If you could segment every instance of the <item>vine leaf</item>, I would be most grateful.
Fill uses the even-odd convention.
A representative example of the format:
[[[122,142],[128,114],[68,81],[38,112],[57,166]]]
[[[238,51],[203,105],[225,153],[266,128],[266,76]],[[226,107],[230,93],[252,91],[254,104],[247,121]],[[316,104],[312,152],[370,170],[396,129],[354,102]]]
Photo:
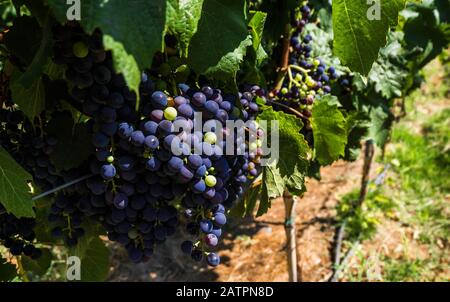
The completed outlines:
[[[154,53],[162,48],[162,41],[166,16],[166,0],[135,0],[131,1],[125,0],[104,1],[92,0],[81,1],[81,25],[86,32],[91,33],[97,28],[101,29],[104,35],[104,42],[106,49],[113,51],[113,58],[115,67],[118,72],[123,74],[131,90],[138,91],[140,77],[135,76],[141,73],[140,71],[151,66]],[[62,23],[67,22],[66,14],[68,7],[66,1],[54,0],[46,0],[57,18]]]
[[[240,68],[240,64],[242,63],[248,47],[252,45],[252,40],[250,34],[245,40],[241,42],[238,48],[222,57],[216,66],[210,67],[204,72],[204,74],[216,80],[221,80],[228,83],[233,82],[233,86],[236,86],[235,82],[236,74]]]
[[[104,281],[108,274],[110,264],[109,259],[110,254],[109,250],[104,243],[93,230],[90,231],[95,233],[87,234],[81,239],[76,247],[70,250],[70,255],[79,257],[81,261],[81,281],[87,282]]]
[[[259,11],[255,11],[250,20],[248,26],[251,30],[252,39],[253,43],[253,50],[255,53],[255,66],[259,66],[268,56],[262,45],[262,43],[264,28],[267,17],[267,13]]]
[[[18,217],[35,217],[35,215],[27,181],[32,179],[32,176],[27,172],[11,157],[7,151],[0,146],[0,201],[7,211]]]
[[[239,48],[243,41],[247,39],[248,34],[247,25],[244,13],[245,1],[237,0],[205,0],[203,6],[202,15],[198,23],[198,28],[189,45],[189,60],[192,67],[197,73],[202,74],[210,68],[218,65],[222,58],[229,53],[233,53],[235,49]]]
[[[347,130],[346,119],[338,107],[338,102],[336,96],[325,96],[314,104],[312,112],[311,123],[313,131],[314,141],[315,157],[321,165],[329,165],[340,157],[345,155],[345,147],[347,143]]]
[[[77,167],[86,160],[93,151],[93,147],[89,144],[85,144],[91,140],[91,137],[86,123],[79,123],[75,124],[71,112],[65,111],[54,116],[50,121],[48,125],[48,133],[56,137],[58,141],[54,151],[50,156],[50,159],[57,169],[62,170],[68,170]]]
[[[35,260],[30,258],[31,257],[23,256],[21,259],[24,270],[28,272],[31,272],[36,275],[40,276],[45,275],[50,267],[52,259],[52,255],[49,249],[41,249],[42,251],[42,256]]]
[[[6,260],[0,257],[0,280],[1,282],[5,282],[13,280],[17,275],[17,271],[16,266],[8,262],[6,262]]]
[[[14,54],[17,50],[20,57],[24,64],[28,65],[24,72],[15,69],[11,79],[11,91],[13,100],[31,121],[45,109],[45,90],[42,78],[42,74],[51,52],[51,23],[48,17],[42,29],[33,17],[26,17],[17,19],[22,21],[18,22],[18,28],[7,35],[7,45]],[[31,34],[36,33],[37,38],[29,39],[23,39],[24,36],[27,37]],[[22,49],[30,50],[33,54],[29,54]]]
[[[204,0],[192,0],[188,1],[184,0],[168,0],[167,3],[166,17],[167,21],[166,20],[167,31],[177,36],[179,41],[182,54],[186,55],[188,50],[189,43],[197,30],[198,22],[200,19]]]
[[[285,189],[289,190],[293,194],[300,195],[306,191],[305,182],[305,176],[307,172],[309,147],[300,131],[303,127],[303,123],[295,116],[278,111],[274,111],[272,107],[262,106],[262,112],[257,119],[260,121],[267,121],[267,126],[266,133],[268,133],[267,137],[278,136],[278,147],[272,140],[271,143],[272,152],[274,152],[274,148],[279,148],[278,158],[273,157],[263,169],[263,175],[260,202],[257,216],[265,214],[270,207],[270,203],[272,199],[282,196]],[[272,133],[277,129],[272,124],[272,120],[278,122],[278,134]]]
[[[379,49],[386,44],[386,39],[389,28],[395,26],[397,23],[399,11],[403,9],[405,5],[405,0],[397,0],[381,1],[370,4],[365,0],[334,0],[332,3],[332,18],[334,37],[334,51],[344,64],[348,66],[354,71],[360,72],[364,75],[368,74],[374,62],[378,56]],[[379,20],[372,20],[367,17],[377,10],[376,3],[379,3]]]
[[[20,83],[20,78],[21,80],[23,74],[19,71],[15,70],[12,76],[11,81],[10,89],[11,89],[12,98],[15,102],[29,119],[33,121],[36,116],[40,115],[45,108],[45,86],[41,77],[35,79],[31,85],[27,86],[27,88]]]

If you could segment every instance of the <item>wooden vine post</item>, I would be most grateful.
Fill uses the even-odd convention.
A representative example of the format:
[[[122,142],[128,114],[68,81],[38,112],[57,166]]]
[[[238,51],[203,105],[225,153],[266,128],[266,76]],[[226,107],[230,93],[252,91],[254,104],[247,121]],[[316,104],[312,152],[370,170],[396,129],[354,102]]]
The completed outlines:
[[[301,272],[299,273],[297,268],[298,260],[297,253],[296,230],[296,226],[295,222],[296,218],[296,197],[291,195],[286,189],[283,197],[285,208],[285,229],[287,241],[286,245],[289,280],[291,282],[296,282],[301,281]]]
[[[355,208],[360,207],[364,201],[366,197],[368,189],[369,176],[373,160],[375,149],[373,140],[367,140],[365,143],[364,157],[363,170],[361,182],[360,194],[359,195],[358,201]]]

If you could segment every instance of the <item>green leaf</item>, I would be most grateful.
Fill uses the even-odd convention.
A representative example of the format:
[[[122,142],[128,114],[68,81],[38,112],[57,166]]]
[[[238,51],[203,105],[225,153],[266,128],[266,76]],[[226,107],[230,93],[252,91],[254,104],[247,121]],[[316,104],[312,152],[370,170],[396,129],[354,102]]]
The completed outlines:
[[[394,60],[398,60],[402,54],[403,48],[398,40],[392,40],[385,48],[381,49],[379,58],[377,60],[374,64],[368,76],[369,80],[374,86],[375,90],[387,99],[391,99],[395,97],[401,97],[403,94],[403,89],[406,88],[406,79],[409,75],[409,71],[407,68],[407,62],[403,62],[403,64],[396,64]]]
[[[248,26],[251,30],[252,39],[253,43],[253,50],[255,54],[255,60],[254,65],[259,66],[268,56],[262,45],[263,34],[265,22],[267,17],[267,13],[258,11],[253,13],[249,22]]]
[[[348,161],[354,161],[358,159],[361,147],[361,141],[367,136],[368,130],[370,126],[370,119],[365,112],[357,111],[351,111],[347,117],[347,132],[348,142],[346,146],[344,159]]]
[[[109,258],[110,254],[109,250],[101,239],[97,235],[87,234],[80,241],[76,247],[71,249],[69,255],[79,257],[81,261],[81,281],[89,282],[104,281],[108,274],[110,265]]]
[[[63,112],[59,112],[52,118],[48,124],[48,133],[54,136],[58,139],[58,143],[55,148],[54,152],[50,155],[50,159],[57,169],[62,170],[68,170],[77,167],[87,159],[93,151],[93,147],[88,143],[91,139],[91,135],[89,133],[87,123],[74,123],[72,115],[68,110]]]
[[[32,180],[32,176],[27,172],[11,157],[7,151],[0,146],[0,201],[8,212],[11,213],[17,217],[34,217],[35,215],[31,198],[30,190],[27,184],[27,181]]]
[[[81,1],[81,19],[80,23],[86,32],[91,33],[97,28],[100,28],[105,36],[104,40],[106,49],[111,49],[114,53],[113,57],[115,66],[118,72],[123,74],[131,90],[138,91],[139,83],[136,79],[136,75],[142,70],[151,66],[154,53],[162,48],[164,27],[166,15],[166,0],[135,0],[131,1],[125,0],[104,1],[92,0]],[[67,22],[66,14],[68,7],[66,1],[54,0],[46,0],[61,23]]]
[[[272,149],[279,147],[279,159],[272,158],[269,162],[263,169],[263,174],[261,196],[260,204],[257,215],[261,215],[265,213],[270,206],[270,200],[274,198],[282,196],[286,187],[292,194],[299,195],[306,191],[305,182],[305,176],[307,172],[309,147],[303,136],[300,132],[303,126],[301,120],[294,116],[280,111],[274,111],[272,107],[262,106],[262,113],[257,117],[263,127],[262,121],[267,121],[268,129],[265,129],[269,139],[272,133],[277,128],[273,128],[271,121],[278,121],[278,135],[274,133],[278,138],[278,146],[275,146],[274,142],[270,141]]]
[[[369,130],[369,137],[372,138],[379,147],[383,147],[386,143],[390,135],[390,131],[394,118],[392,114],[387,107],[383,106],[379,106],[377,107],[371,108],[370,115],[371,122],[370,124],[371,126]]]
[[[181,45],[180,48],[183,55],[187,55],[188,47],[190,41],[197,30],[198,22],[200,19],[204,0],[193,0],[189,1],[183,0],[167,0],[166,21],[167,30],[172,34],[176,35]]]
[[[47,63],[51,54],[52,50],[52,42],[53,44],[52,35],[52,27],[53,23],[47,15],[47,20],[42,30],[43,33],[41,42],[39,48],[36,53],[31,63],[26,70],[18,80],[23,87],[27,87],[31,85],[37,81],[41,78],[44,67]]]
[[[311,124],[313,131],[314,141],[315,157],[321,165],[328,165],[338,159],[345,154],[345,148],[347,141],[347,127],[345,118],[341,111],[339,110],[336,97],[332,96],[325,96],[313,105]]]
[[[29,119],[33,121],[35,117],[39,115],[45,108],[45,90],[42,78],[42,74],[44,70],[45,66],[48,62],[51,51],[52,39],[52,30],[51,32],[52,23],[47,15],[47,20],[42,31],[42,36],[38,50],[34,50],[35,54],[30,64],[23,73],[17,70],[13,73],[11,85],[11,89],[12,97],[14,101],[26,115]],[[39,25],[36,22],[35,26],[39,29]]]
[[[140,70],[138,64],[132,54],[128,54],[123,44],[115,40],[109,35],[103,35],[103,41],[105,48],[112,51],[113,57],[114,67],[116,71],[123,74],[130,89],[138,94],[138,90],[141,78]],[[141,69],[146,68],[142,67]]]
[[[0,257],[0,280],[1,282],[5,282],[13,280],[17,275],[17,271],[16,266],[10,263],[6,262],[6,260]]]
[[[332,7],[334,39],[334,51],[344,64],[350,67],[353,71],[357,71],[366,76],[369,72],[373,63],[378,56],[379,49],[386,44],[386,38],[389,28],[396,25],[399,11],[402,10],[405,4],[405,0],[387,0],[379,1],[380,5],[380,20],[370,20],[368,17],[373,10],[374,4],[367,4],[367,0],[333,0]]]
[[[234,50],[233,52],[229,53],[222,57],[216,66],[207,69],[204,74],[216,80],[221,80],[225,82],[235,82],[237,72],[240,68],[241,63],[242,63],[248,47],[252,45],[251,35],[249,35],[245,40],[240,43],[239,47]]]
[[[23,75],[19,70],[15,70],[12,77],[12,81],[10,87],[13,101],[15,102],[30,120],[33,121],[36,116],[40,115],[45,108],[45,89],[43,81],[41,77],[35,79],[31,85],[26,88],[20,83]]]
[[[31,272],[36,275],[41,276],[45,275],[48,271],[51,265],[52,257],[52,255],[49,249],[41,249],[43,253],[42,252],[42,256],[35,260],[30,258],[31,257],[23,256],[21,259],[24,270],[28,272]]]
[[[246,192],[244,196],[231,210],[229,214],[234,217],[239,217],[252,216],[257,202],[261,194],[261,185],[255,186],[250,185],[250,186],[246,191],[245,189]]]
[[[244,13],[245,1],[237,0],[205,0],[203,6],[201,19],[198,23],[198,30],[192,38],[189,48],[189,60],[193,69],[198,73],[202,74],[210,68],[218,65],[222,58],[228,54],[233,53],[236,49],[240,49],[243,42],[247,40],[248,32]]]
[[[43,67],[43,73],[47,75],[51,80],[57,80],[64,79],[64,77],[66,66],[57,64],[50,58],[48,58],[47,62]]]

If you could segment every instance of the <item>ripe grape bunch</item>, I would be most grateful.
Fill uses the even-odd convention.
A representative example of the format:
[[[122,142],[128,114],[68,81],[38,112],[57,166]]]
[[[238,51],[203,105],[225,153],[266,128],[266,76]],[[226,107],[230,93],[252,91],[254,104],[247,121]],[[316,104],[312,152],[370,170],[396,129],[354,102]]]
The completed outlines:
[[[185,84],[179,84],[175,95],[155,90],[155,84],[150,73],[143,73],[139,92],[140,106],[136,109],[137,97],[127,86],[123,77],[114,71],[111,54],[103,49],[101,33],[97,31],[89,37],[75,22],[54,28],[55,45],[54,62],[66,66],[65,77],[72,87],[71,94],[73,104],[91,118],[92,142],[96,152],[88,162],[89,171],[93,176],[86,180],[75,196],[57,196],[53,209],[51,220],[59,220],[56,216],[68,206],[75,204],[72,214],[72,225],[75,219],[78,228],[84,215],[101,222],[107,232],[109,239],[125,246],[133,262],[145,261],[151,257],[156,246],[175,233],[180,225],[185,225],[188,234],[192,239],[182,244],[182,250],[198,262],[205,258],[210,266],[218,265],[221,258],[212,250],[217,244],[227,220],[226,211],[244,192],[246,186],[259,174],[264,132],[255,121],[259,109],[255,101],[257,97],[264,98],[265,91],[257,86],[246,87],[240,95],[226,95],[221,90],[206,86],[200,89],[192,88]],[[232,135],[231,145],[232,153],[225,152],[227,139],[232,134],[237,134],[238,130],[226,128],[229,120],[247,122],[244,128],[247,136]],[[54,235],[61,235],[61,228],[55,228]],[[76,238],[84,232],[75,230]]]

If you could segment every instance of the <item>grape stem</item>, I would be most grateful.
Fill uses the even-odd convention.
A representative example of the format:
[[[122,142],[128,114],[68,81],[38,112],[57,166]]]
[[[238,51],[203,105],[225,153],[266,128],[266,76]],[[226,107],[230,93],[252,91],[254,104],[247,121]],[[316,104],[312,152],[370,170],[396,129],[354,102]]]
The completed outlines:
[[[288,69],[289,83],[289,89],[291,89],[292,85],[293,82],[297,87],[301,87],[302,86],[299,82],[294,79],[292,75],[291,66],[289,66]]]
[[[295,65],[289,65],[289,68],[294,69],[301,72],[306,75],[308,75],[309,71],[299,66]]]
[[[288,70],[289,63],[290,45],[290,25],[286,24],[282,42],[282,52],[280,66],[278,69],[277,83],[273,91],[277,91],[281,89],[282,85],[283,85],[284,79]]]
[[[302,113],[286,105],[270,100],[266,100],[268,103],[282,107],[288,110],[294,114],[298,117],[303,119],[307,119]]]

